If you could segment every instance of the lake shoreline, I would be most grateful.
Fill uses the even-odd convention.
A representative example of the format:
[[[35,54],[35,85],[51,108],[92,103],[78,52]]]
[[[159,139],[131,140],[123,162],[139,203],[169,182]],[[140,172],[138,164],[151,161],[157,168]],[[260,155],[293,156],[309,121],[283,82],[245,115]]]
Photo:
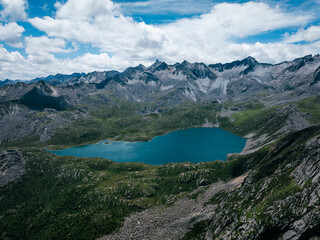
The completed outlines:
[[[153,165],[161,165],[169,163],[189,162],[193,163],[206,162],[218,160],[226,161],[229,153],[240,153],[245,146],[247,140],[234,134],[219,128],[208,128],[197,127],[193,128],[185,129],[170,132],[164,135],[156,136],[149,141],[135,142],[122,141],[106,139],[93,144],[68,148],[60,150],[55,150],[45,149],[46,151],[63,156],[88,157],[99,157],[109,159],[116,162],[140,162]]]

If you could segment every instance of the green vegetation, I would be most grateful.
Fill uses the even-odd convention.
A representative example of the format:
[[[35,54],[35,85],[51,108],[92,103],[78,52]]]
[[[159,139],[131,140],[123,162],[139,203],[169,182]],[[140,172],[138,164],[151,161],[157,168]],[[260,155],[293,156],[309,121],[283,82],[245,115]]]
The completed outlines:
[[[232,109],[239,110],[239,109],[244,110],[261,110],[265,108],[266,108],[265,105],[258,101],[254,101],[242,102],[235,102],[232,100],[230,100],[223,104],[224,108],[228,109]]]
[[[28,160],[26,173],[19,182],[10,184],[0,189],[1,202],[0,209],[0,218],[6,220],[1,222],[0,227],[1,236],[16,239],[93,239],[110,233],[119,228],[125,217],[132,213],[154,206],[165,204],[170,204],[177,199],[190,193],[200,185],[206,185],[221,180],[227,180],[236,175],[242,174],[245,168],[237,169],[238,164],[236,159],[224,162],[219,161],[195,164],[185,163],[154,166],[138,163],[116,163],[106,159],[94,158],[61,157],[33,148],[24,148],[23,153]]]
[[[263,134],[271,135],[278,131],[283,125],[289,114],[284,111],[280,109],[291,104],[281,105],[267,108],[262,104],[258,102],[256,104],[255,102],[239,103],[227,102],[224,107],[226,108],[235,109],[235,113],[231,115],[231,119],[224,117],[219,117],[219,122],[221,127],[225,129],[235,133],[241,136],[245,136],[246,134],[254,132],[259,136]],[[296,103],[291,103],[297,106],[298,111],[311,114],[310,115],[309,123],[314,124],[320,124],[320,96],[313,96],[304,99]]]
[[[204,239],[205,236],[204,236],[206,228],[208,227],[208,220],[203,220],[205,221],[201,221],[193,225],[189,232],[188,231],[182,239],[183,240],[200,240]]]
[[[245,136],[246,134],[254,132],[260,135],[267,133],[273,133],[277,131],[282,126],[281,123],[286,119],[287,115],[282,115],[277,118],[276,115],[276,111],[281,107],[277,106],[263,110],[245,110],[237,112],[232,115],[233,121],[228,118],[224,117],[219,117],[219,120],[221,127],[237,134],[241,136]]]
[[[79,145],[89,143],[91,143],[100,139],[104,139],[106,137],[104,127],[99,121],[95,120],[91,120],[85,119],[87,120],[79,120],[72,123],[72,124],[62,128],[59,128],[53,138],[46,142],[46,144],[51,145],[63,145],[61,146]]]
[[[105,138],[117,140],[138,141],[146,141],[151,139],[156,136],[162,135],[175,130],[193,127],[202,125],[206,122],[206,118],[209,122],[215,123],[217,112],[221,110],[221,106],[214,102],[186,103],[168,109],[161,113],[155,113],[147,114],[141,113],[141,109],[152,108],[156,108],[147,104],[140,104],[132,103],[127,101],[119,100],[117,104],[113,104],[97,109],[91,110],[91,119],[74,121],[71,125],[63,126],[55,131],[54,137],[47,142],[48,145],[63,145],[67,146],[74,145],[78,145],[95,142]]]
[[[310,123],[315,124],[319,124],[320,122],[320,96],[313,96],[302,100],[301,101],[297,103],[298,109],[299,111],[304,112],[312,114],[311,115]]]

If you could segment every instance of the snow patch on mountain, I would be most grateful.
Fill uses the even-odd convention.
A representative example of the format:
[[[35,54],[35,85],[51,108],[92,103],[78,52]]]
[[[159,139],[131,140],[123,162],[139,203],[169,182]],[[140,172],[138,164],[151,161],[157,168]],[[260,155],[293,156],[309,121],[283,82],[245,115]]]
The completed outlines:
[[[54,86],[49,86],[52,91],[52,94],[50,94],[54,97],[58,97],[59,95],[59,94],[58,90],[53,87]]]
[[[160,88],[161,91],[166,91],[171,89],[175,87],[174,85],[169,85],[165,86],[163,84]]]
[[[145,82],[139,79],[132,79],[127,81],[127,85],[143,84],[145,84]]]

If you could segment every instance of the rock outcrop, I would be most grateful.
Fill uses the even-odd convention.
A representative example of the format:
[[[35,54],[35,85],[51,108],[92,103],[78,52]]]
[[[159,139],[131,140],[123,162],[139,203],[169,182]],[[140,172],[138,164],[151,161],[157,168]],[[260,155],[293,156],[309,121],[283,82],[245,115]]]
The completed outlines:
[[[291,135],[280,141],[269,153],[253,170],[245,180],[243,186],[236,191],[227,193],[222,197],[216,199],[216,211],[202,234],[209,239],[283,239],[287,240],[310,239],[314,237],[320,236],[320,203],[319,199],[320,193],[320,184],[319,180],[320,172],[320,136],[318,127],[312,127]]]
[[[320,193],[320,127],[311,127],[291,134],[269,148],[269,152],[261,159],[252,158],[249,163],[254,166],[248,174],[232,180],[227,183],[214,183],[203,194],[199,194],[196,199],[179,199],[173,206],[150,209],[133,215],[126,219],[121,229],[112,235],[106,236],[102,239],[217,239],[261,240],[278,239],[284,240],[315,239],[320,236],[320,203],[319,199]]]
[[[22,156],[22,152],[18,150],[6,150],[8,151],[3,151],[0,155],[0,187],[2,187],[6,185],[11,182],[18,180],[25,172],[26,159]]]

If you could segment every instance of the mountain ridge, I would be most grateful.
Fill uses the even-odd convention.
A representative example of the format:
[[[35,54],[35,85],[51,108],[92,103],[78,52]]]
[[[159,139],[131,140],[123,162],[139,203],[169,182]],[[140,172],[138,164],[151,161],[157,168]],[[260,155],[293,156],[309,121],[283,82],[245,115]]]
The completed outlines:
[[[38,78],[24,83],[30,84],[38,82],[42,80],[54,86],[61,87],[71,86],[77,84],[95,84],[99,89],[104,88],[108,85],[117,91],[123,97],[129,97],[136,94],[137,96],[131,97],[132,100],[137,99],[141,101],[147,100],[147,93],[164,91],[175,87],[184,89],[184,96],[194,101],[201,100],[209,97],[208,93],[216,98],[228,96],[227,89],[230,93],[238,90],[238,85],[235,90],[231,84],[240,80],[244,84],[249,81],[251,86],[258,88],[261,84],[266,87],[279,88],[279,81],[281,85],[287,85],[287,88],[303,85],[302,79],[295,79],[296,72],[302,69],[307,69],[299,75],[314,74],[314,81],[308,82],[309,85],[317,85],[318,79],[317,69],[320,65],[320,60],[319,55],[308,55],[291,61],[272,65],[258,62],[252,57],[248,57],[242,60],[224,64],[207,65],[203,63],[189,63],[186,61],[172,65],[168,65],[164,62],[157,61],[149,67],[141,65],[135,67],[131,67],[122,72],[113,71],[95,72],[84,74],[75,73],[71,75],[64,75],[58,74],[54,76],[49,76],[45,78]],[[144,90],[144,96],[139,96],[138,86]],[[128,91],[124,94],[122,86],[128,86]],[[311,76],[302,76],[308,80]],[[8,79],[7,84],[14,83]],[[242,92],[249,89],[241,89]]]
[[[140,64],[134,67],[129,67],[123,71],[119,72],[114,70],[103,71],[99,72],[100,71],[95,71],[87,73],[81,73],[77,72],[70,74],[66,74],[58,73],[54,75],[49,75],[45,77],[39,77],[29,80],[19,80],[21,79],[14,80],[10,79],[0,80],[0,86],[7,84],[13,84],[19,82],[32,83],[43,80],[50,83],[55,81],[58,82],[60,77],[60,83],[70,80],[74,80],[81,77],[86,75],[88,76],[94,74],[113,72],[116,73],[124,73],[131,69],[142,69],[144,70],[148,68],[151,69],[158,65],[163,65],[162,68],[165,66],[169,66],[166,62],[157,59],[155,62],[148,67],[143,66],[145,65]],[[280,65],[284,63],[295,62],[307,59],[319,58],[319,54],[313,55],[310,54],[303,57],[297,58],[291,61],[285,61],[278,63],[274,64],[268,63],[261,63],[257,61],[254,57],[249,56],[241,60],[236,60],[231,62],[225,63],[205,64],[201,62],[197,62],[191,63],[185,60],[180,63],[178,62],[171,65],[170,66],[184,65],[189,64],[202,64],[216,68],[220,71],[224,68],[229,69],[234,67],[232,66],[243,65],[249,66],[256,65],[273,66]],[[156,69],[159,70],[165,70],[163,69]]]

